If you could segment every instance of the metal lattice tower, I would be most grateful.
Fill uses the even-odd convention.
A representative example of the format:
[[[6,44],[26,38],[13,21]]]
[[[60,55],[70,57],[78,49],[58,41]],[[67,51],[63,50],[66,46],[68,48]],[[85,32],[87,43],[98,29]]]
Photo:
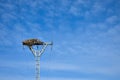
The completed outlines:
[[[36,80],[40,80],[40,57],[43,53],[48,45],[53,45],[53,43],[51,42],[43,42],[37,39],[30,39],[26,40],[22,42],[24,44],[22,45],[28,46],[30,50],[33,54],[35,58],[36,64]],[[40,50],[36,50],[32,47],[34,46],[37,45],[42,46],[42,49]]]

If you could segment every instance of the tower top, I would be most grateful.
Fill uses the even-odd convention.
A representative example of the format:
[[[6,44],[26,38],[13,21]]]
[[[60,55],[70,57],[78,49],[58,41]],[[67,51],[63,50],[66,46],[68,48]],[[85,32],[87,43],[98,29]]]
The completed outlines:
[[[25,40],[21,43],[24,45],[28,46],[39,45],[44,45],[44,42],[43,42],[38,39],[29,39]]]

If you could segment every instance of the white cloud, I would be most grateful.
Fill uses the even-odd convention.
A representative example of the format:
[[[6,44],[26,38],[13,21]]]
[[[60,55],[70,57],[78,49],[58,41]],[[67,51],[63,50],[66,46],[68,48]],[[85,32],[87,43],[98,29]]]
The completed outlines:
[[[96,2],[96,4],[95,2],[92,9],[92,13],[95,15],[97,15],[102,12],[106,10],[105,7],[100,4],[98,3],[100,2]]]
[[[40,8],[44,8],[48,10],[48,12],[45,17],[46,26],[48,26],[53,30],[55,31],[46,31],[42,30],[43,25],[42,27],[39,23],[35,23],[30,20],[29,16],[25,15],[28,13],[26,13],[21,16],[21,20],[25,20],[26,21],[22,22],[26,24],[19,23],[14,24],[11,31],[6,25],[6,22],[8,22],[12,20],[12,19],[16,20],[17,19],[17,15],[13,12],[9,14],[6,14],[8,13],[2,15],[2,18],[5,23],[0,23],[1,27],[0,34],[1,35],[0,40],[1,40],[0,45],[4,45],[4,46],[9,44],[10,46],[15,43],[21,43],[22,39],[24,38],[37,37],[43,40],[49,40],[50,36],[51,36],[51,32],[53,32],[55,45],[54,48],[55,55],[60,55],[58,56],[53,56],[56,58],[62,56],[63,62],[63,63],[61,62],[57,63],[57,60],[49,63],[50,62],[41,62],[41,68],[45,70],[48,69],[55,71],[57,70],[64,71],[70,71],[88,73],[88,74],[95,73],[109,75],[113,75],[118,74],[120,73],[119,68],[119,56],[115,53],[119,54],[119,45],[118,47],[120,40],[119,33],[120,31],[119,24],[111,28],[109,28],[108,23],[113,23],[117,21],[118,16],[114,15],[109,17],[104,21],[96,23],[87,23],[89,24],[83,23],[83,25],[82,26],[79,20],[78,22],[79,24],[74,23],[76,28],[75,32],[71,27],[74,27],[70,25],[69,26],[69,21],[61,20],[59,22],[63,24],[56,24],[60,26],[59,27],[54,29],[53,27],[55,23],[53,18],[55,13],[55,15],[59,16],[63,13],[60,11],[62,11],[66,13],[69,8],[72,15],[78,16],[82,14],[80,13],[86,13],[87,16],[91,15],[91,11],[93,14],[98,13],[103,11],[106,9],[101,4],[97,3],[89,7],[93,7],[92,9],[90,8],[90,11],[81,12],[80,9],[79,5],[85,8],[87,4],[91,4],[90,3],[82,0],[74,1],[76,3],[72,3],[66,0],[67,1],[62,0],[59,7],[58,12],[54,13],[54,9],[58,8],[54,7],[54,5],[50,4],[49,4],[49,0],[45,0],[47,1],[50,6],[45,6],[47,5],[42,2],[37,3],[35,2],[33,3],[26,0],[26,1],[28,5],[34,8],[33,10],[29,10],[32,12],[32,16],[37,14],[36,11],[39,10],[37,7],[40,3]],[[0,67],[16,68],[18,69],[22,67],[23,69],[28,67],[34,69],[34,62],[19,62],[1,61],[1,63],[3,63]],[[69,60],[70,59],[74,61],[70,63],[64,63],[64,61],[67,57],[63,59],[64,54],[69,56]],[[60,78],[48,78],[53,80],[80,80],[78,79]],[[109,66],[103,66],[105,65],[100,63],[105,63],[112,64]],[[27,78],[19,78],[22,80],[29,79]],[[83,60],[83,62],[81,65],[79,62],[82,62],[79,60]],[[8,80],[8,77],[7,79],[4,78],[0,80]],[[44,77],[43,80],[47,80],[49,79]],[[91,63],[87,65],[87,61]],[[25,12],[29,11],[26,8]],[[98,64],[102,64],[99,67]],[[85,80],[90,80],[88,79],[82,79]],[[10,9],[12,10],[12,5]],[[76,57],[77,59],[78,61],[76,61]],[[24,17],[27,16],[28,18]],[[70,56],[68,55],[72,55],[73,56]],[[7,6],[10,7],[10,6],[11,5]],[[12,80],[14,80],[13,77]],[[85,58],[87,59],[82,59]],[[77,62],[79,63],[78,65]]]
[[[84,11],[82,10],[83,6],[85,9],[86,6],[84,5],[88,4],[87,1],[81,0],[77,0],[73,1],[70,7],[69,12],[71,14],[75,16],[83,16]]]
[[[96,79],[86,78],[68,78],[56,77],[42,77],[41,80],[94,80]]]
[[[60,63],[55,62],[53,63],[48,62],[46,63],[42,62],[41,65],[42,63],[42,68],[45,69],[56,70],[60,70],[67,71],[65,70],[70,71],[75,71],[79,70],[79,68],[81,67],[70,64]]]
[[[114,16],[116,15],[112,16],[111,16],[106,19],[106,22],[109,24],[113,24],[117,22],[118,20],[118,16]]]
[[[95,64],[90,62],[89,64],[86,64],[86,61],[83,65],[82,63],[78,65],[79,64],[70,63],[66,63],[56,62],[58,61],[54,62],[49,61],[47,62],[40,62],[41,66],[41,69],[44,70],[60,71],[69,71],[76,72],[80,72],[88,74],[97,74],[95,73],[99,74],[110,75],[112,76],[120,73],[119,67],[120,67],[119,63],[118,65],[117,66],[115,62],[115,64],[110,64],[113,66],[107,66]],[[30,61],[25,62],[24,60],[23,62],[17,61],[18,62],[14,61],[15,62],[11,61],[1,61],[2,65],[0,65],[0,67],[12,68],[17,69],[21,69],[21,71],[25,69],[34,69],[35,63],[34,61],[28,62]],[[88,58],[89,60],[89,57],[85,57]],[[21,68],[22,66],[22,70]]]
[[[12,76],[6,75],[8,76],[0,76],[0,79],[3,80],[33,80],[36,79],[30,76],[28,77],[26,76],[27,77],[24,76]]]
[[[76,16],[79,16],[81,13],[77,7],[72,6],[70,10],[70,14],[71,13]]]
[[[97,79],[92,78],[71,78],[57,77],[42,77],[41,75],[40,80],[96,80]],[[3,80],[17,80],[15,79],[20,80],[34,80],[35,78],[34,76],[34,78],[30,76],[25,76],[27,77],[23,76],[6,76],[8,77],[4,76],[0,76],[0,79]],[[100,80],[98,78],[97,80]]]

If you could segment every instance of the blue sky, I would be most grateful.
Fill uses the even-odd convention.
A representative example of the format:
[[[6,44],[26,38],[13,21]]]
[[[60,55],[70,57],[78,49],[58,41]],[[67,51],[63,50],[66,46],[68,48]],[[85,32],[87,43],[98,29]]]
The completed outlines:
[[[120,80],[120,13],[120,0],[0,0],[0,80],[35,80],[35,61],[33,56],[26,46],[24,50],[21,43],[23,40],[31,38],[37,38],[45,42],[52,41],[54,42],[53,50],[51,51],[50,47],[47,47],[46,51],[41,57],[41,72],[40,76],[41,80]]]

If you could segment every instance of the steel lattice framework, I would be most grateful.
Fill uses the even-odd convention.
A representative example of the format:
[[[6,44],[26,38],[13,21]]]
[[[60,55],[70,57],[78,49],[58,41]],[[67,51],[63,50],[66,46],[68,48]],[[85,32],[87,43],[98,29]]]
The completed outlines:
[[[51,42],[43,42],[37,39],[29,39],[27,40],[26,40],[22,42],[24,44],[22,45],[28,46],[30,50],[33,54],[35,58],[36,64],[36,80],[40,80],[40,57],[44,52],[47,46],[49,45],[53,45],[53,43]],[[41,50],[36,50],[32,47],[35,45],[39,45],[43,47],[42,48]]]

